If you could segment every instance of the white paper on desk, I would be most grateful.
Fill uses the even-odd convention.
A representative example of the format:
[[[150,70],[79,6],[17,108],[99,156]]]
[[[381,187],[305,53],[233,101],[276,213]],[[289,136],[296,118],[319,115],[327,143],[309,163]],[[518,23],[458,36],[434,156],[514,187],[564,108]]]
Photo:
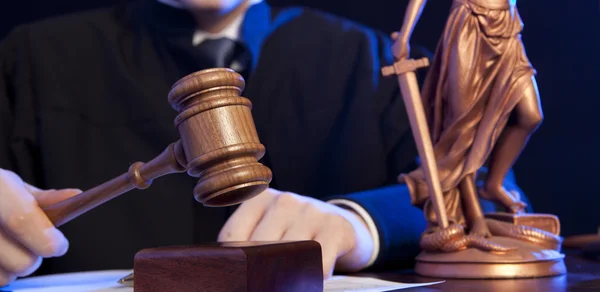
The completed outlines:
[[[0,291],[23,292],[133,292],[133,288],[120,285],[117,281],[131,272],[131,270],[109,270],[107,271],[97,271],[59,274],[26,278],[17,280],[8,286],[0,288]],[[442,282],[417,283],[411,284],[386,281],[372,278],[341,276],[334,276],[324,282],[324,292],[381,292],[437,284]]]
[[[104,271],[96,271],[58,274],[25,278],[16,281],[6,287],[1,287],[0,291],[23,292],[133,292],[133,288],[123,286],[117,281],[131,272],[130,270],[108,270]]]
[[[437,284],[444,282],[412,283],[403,283],[380,280],[380,279],[361,277],[339,276],[335,276],[325,281],[324,290],[326,292],[379,292],[397,290]]]

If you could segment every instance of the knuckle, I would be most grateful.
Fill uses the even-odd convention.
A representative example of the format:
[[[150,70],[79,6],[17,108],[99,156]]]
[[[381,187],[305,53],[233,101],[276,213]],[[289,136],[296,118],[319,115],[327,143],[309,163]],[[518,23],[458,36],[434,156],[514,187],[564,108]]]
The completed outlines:
[[[15,182],[22,183],[22,181],[19,175],[18,175],[12,171],[3,169],[0,168],[0,185],[5,184],[10,184]]]
[[[0,168],[0,177],[16,176],[14,175],[17,175],[13,172],[12,171]]]
[[[337,214],[334,214],[330,216],[329,215],[326,221],[327,225],[328,232],[335,235],[335,236],[339,242],[343,242],[350,243],[353,239],[352,235],[354,234],[354,228],[350,222],[345,218],[341,215]]]
[[[28,224],[29,224],[27,218],[28,217],[23,214],[17,213],[9,213],[11,214],[7,214],[3,220],[4,226],[10,233],[17,234],[21,234],[25,231]]]
[[[331,226],[336,228],[336,229],[345,227],[349,224],[350,224],[347,219],[342,216],[338,214],[330,214],[327,219],[327,221]]]
[[[274,204],[276,208],[280,208],[285,209],[292,208],[298,204],[299,202],[298,200],[293,194],[289,193],[282,193],[275,198]]]
[[[37,258],[33,256],[25,256],[18,259],[17,259],[9,266],[5,267],[7,271],[16,274],[22,274],[28,271],[31,267],[35,265],[36,263]]]
[[[323,214],[323,213],[318,207],[313,204],[307,204],[302,208],[304,209],[303,211],[307,219],[316,219],[320,218]]]

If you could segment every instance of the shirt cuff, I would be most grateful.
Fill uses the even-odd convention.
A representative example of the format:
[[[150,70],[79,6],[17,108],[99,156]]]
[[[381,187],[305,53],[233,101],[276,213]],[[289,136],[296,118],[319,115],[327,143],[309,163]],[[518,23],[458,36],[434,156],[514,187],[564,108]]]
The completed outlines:
[[[359,215],[363,219],[366,224],[371,236],[373,243],[373,252],[368,262],[363,268],[368,268],[374,263],[378,256],[380,248],[379,237],[378,231],[376,226],[372,218],[366,210],[361,206],[353,201],[341,199],[335,199],[327,202],[335,205],[342,207],[342,206],[350,209]]]

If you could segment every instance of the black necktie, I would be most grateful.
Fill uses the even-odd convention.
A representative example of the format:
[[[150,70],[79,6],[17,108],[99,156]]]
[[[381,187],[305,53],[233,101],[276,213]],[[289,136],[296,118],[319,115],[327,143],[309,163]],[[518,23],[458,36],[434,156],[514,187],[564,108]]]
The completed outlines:
[[[220,38],[216,39],[206,39],[196,47],[199,55],[202,59],[202,63],[207,66],[212,68],[221,67],[229,67],[233,57],[235,49],[236,44],[233,40],[225,38]]]
[[[197,46],[197,50],[198,56],[201,60],[202,65],[208,68],[230,68],[241,74],[244,78],[248,78],[248,74],[250,67],[250,56],[249,52],[245,47],[245,46],[233,40],[226,38],[218,38],[216,39],[207,39],[205,40]]]

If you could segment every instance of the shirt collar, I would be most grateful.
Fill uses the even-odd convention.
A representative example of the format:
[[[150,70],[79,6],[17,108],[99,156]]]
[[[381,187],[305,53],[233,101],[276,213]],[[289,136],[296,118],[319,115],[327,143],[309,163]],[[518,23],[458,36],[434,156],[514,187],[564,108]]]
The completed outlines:
[[[131,5],[127,5],[128,14],[133,20],[137,19],[141,20],[139,29],[149,29],[150,37],[165,44],[173,44],[177,43],[181,44],[192,45],[192,41],[196,31],[196,23],[194,18],[188,10],[175,7],[164,3],[163,0],[132,0]],[[267,1],[256,1],[254,5],[250,6],[244,14],[238,31],[239,44],[245,46],[251,52],[252,68],[254,70],[260,61],[262,47],[267,38],[279,27],[292,20],[298,17],[302,12],[302,8],[290,8],[282,10],[271,8]],[[136,26],[138,23],[134,21],[132,25]]]
[[[192,44],[195,46],[201,43],[207,39],[226,38],[234,40],[239,40],[242,25],[245,15],[243,12],[226,27],[221,31],[217,33],[210,33],[205,31],[197,30],[194,33],[192,40]],[[157,0],[157,1],[175,8],[183,9],[183,6],[175,0]],[[254,5],[262,2],[264,0],[250,0],[248,8]]]

